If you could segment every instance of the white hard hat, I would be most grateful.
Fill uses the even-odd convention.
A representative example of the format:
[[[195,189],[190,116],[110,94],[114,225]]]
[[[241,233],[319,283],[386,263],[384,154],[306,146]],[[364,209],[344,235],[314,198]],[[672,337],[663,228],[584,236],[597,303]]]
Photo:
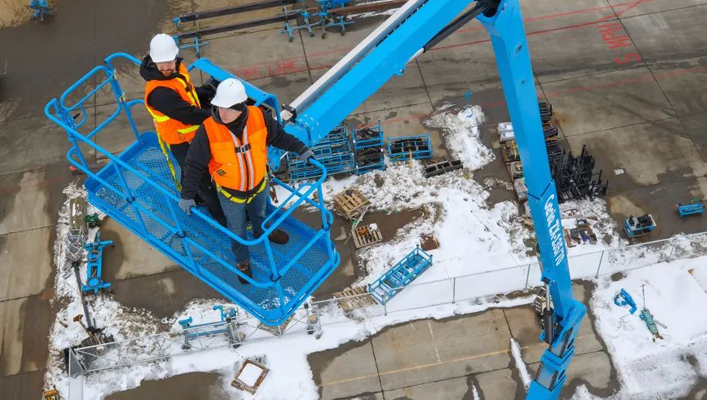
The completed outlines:
[[[237,104],[245,102],[248,98],[245,87],[239,79],[229,78],[220,83],[216,89],[216,93],[211,102],[212,105],[225,108],[229,108]]]
[[[154,36],[151,41],[149,54],[153,62],[157,63],[164,62],[168,62],[176,59],[179,49],[174,39],[171,36],[161,33]]]

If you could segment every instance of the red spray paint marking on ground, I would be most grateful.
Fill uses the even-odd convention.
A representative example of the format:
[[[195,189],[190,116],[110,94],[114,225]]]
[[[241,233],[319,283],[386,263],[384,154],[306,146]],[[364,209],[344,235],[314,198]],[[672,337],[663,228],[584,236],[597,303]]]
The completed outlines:
[[[649,81],[653,79],[652,75],[647,75],[640,77],[569,89],[562,91],[546,92],[547,97],[556,97],[566,94],[571,94],[586,91],[591,91],[599,89]],[[656,74],[655,78],[667,78],[687,75],[696,73],[707,72],[707,67],[697,66],[692,68],[665,72],[660,74]],[[296,62],[305,58],[298,56],[280,60],[281,66],[276,66],[273,71],[294,69],[294,73],[307,71],[306,67],[297,69]],[[606,6],[540,17],[530,18],[526,22],[549,19],[553,19],[565,16],[574,15],[607,9],[612,7]],[[434,114],[423,114],[387,119],[381,123],[386,124],[429,118]],[[604,21],[600,20],[593,22],[575,25],[568,27],[531,32],[529,35],[545,33],[594,25]],[[264,76],[257,76],[253,78],[247,78],[237,73],[242,70],[249,70],[251,75],[255,73],[251,71],[260,71],[257,67],[272,64],[270,61],[247,66],[236,70],[236,74],[245,79],[256,79]],[[663,0],[645,0],[615,5],[615,7],[627,7],[615,15],[621,15],[630,9],[644,3]],[[34,180],[29,186],[42,187],[60,181],[60,179]],[[318,57],[338,53],[346,53],[351,49],[337,49],[330,51],[312,54],[307,57]],[[505,106],[505,102],[492,102],[481,104],[483,108]],[[19,185],[0,186],[0,192],[4,192],[19,189]],[[329,69],[331,65],[310,66],[310,70]],[[468,42],[469,45],[488,41]]]
[[[524,22],[528,23],[543,20],[550,20],[575,15],[605,10],[611,10],[611,14],[594,21],[558,28],[529,32],[528,36],[584,27],[593,25],[613,19],[645,3],[667,0],[637,0],[632,2],[618,4],[613,6],[606,6],[590,8],[537,17],[529,18]],[[306,65],[297,67],[297,63],[303,64],[305,56],[297,56],[270,62],[263,62],[238,68],[232,71],[235,75],[248,80],[298,73],[306,71]],[[352,48],[341,48],[307,55],[308,60],[335,54],[345,54]],[[491,42],[487,39],[446,46],[435,47],[432,51]],[[454,35],[484,29],[481,27],[474,27],[457,31]],[[310,66],[310,69],[322,69],[323,65]],[[617,13],[612,10],[624,7]]]
[[[623,31],[623,25],[619,22],[609,22],[597,26],[603,40],[609,50],[614,50],[624,48],[632,48],[633,46],[630,37],[626,34],[621,34],[617,32]],[[617,56],[613,59],[616,64],[620,65],[642,61],[641,53],[633,52],[621,56]]]

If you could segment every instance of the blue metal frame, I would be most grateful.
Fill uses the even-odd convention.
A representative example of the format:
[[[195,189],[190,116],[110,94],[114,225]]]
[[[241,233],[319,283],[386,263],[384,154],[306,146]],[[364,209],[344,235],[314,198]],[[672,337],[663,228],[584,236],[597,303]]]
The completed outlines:
[[[411,157],[414,159],[427,159],[432,158],[433,152],[430,135],[428,134],[424,134],[422,135],[417,135],[402,137],[389,137],[387,140],[387,146],[388,156],[391,162],[402,161],[406,161]],[[422,140],[426,145],[428,150],[423,150],[419,149],[412,151],[394,151],[396,146],[402,142],[411,139]]]
[[[433,262],[432,256],[423,250],[418,246],[376,280],[368,285],[368,291],[373,298],[381,304],[384,305],[397,294],[431,266]]]
[[[193,325],[192,326],[193,318],[191,317],[177,321],[185,332],[184,333],[184,341],[183,348],[186,349],[192,348],[188,341],[204,336],[210,337],[214,335],[223,334],[230,336],[234,333],[230,326],[232,318],[234,318],[237,314],[235,308],[229,308],[225,311],[223,305],[216,305],[211,309],[218,310],[220,314],[220,320],[216,322],[205,323]],[[231,337],[231,340],[238,340],[236,337]],[[203,330],[195,329],[203,327]]]
[[[636,226],[631,224],[631,218],[639,218],[632,216],[624,220],[624,224],[623,228],[628,238],[633,238],[647,235],[651,233],[656,227],[655,220],[653,220],[651,215],[652,225],[645,227],[640,227],[640,228]]]
[[[271,180],[291,193],[278,208],[270,207],[271,213],[263,223],[264,235],[257,239],[248,240],[234,235],[199,210],[194,210],[190,218],[178,208],[178,195],[168,178],[158,176],[159,172],[143,165],[141,159],[149,151],[161,155],[155,132],[139,131],[129,110],[143,100],[126,101],[111,62],[117,58],[125,58],[139,65],[138,59],[121,53],[107,57],[105,66],[97,66],[63,93],[60,98],[51,100],[45,108],[45,114],[53,121],[65,129],[72,145],[67,155],[70,163],[88,175],[86,185],[90,202],[225,296],[268,325],[277,325],[285,321],[338,266],[340,258],[329,238],[329,231],[334,218],[324,205],[321,184],[327,176],[325,168],[317,161],[312,163],[323,172],[321,178],[296,190],[275,178]],[[117,157],[94,142],[93,137],[122,113],[127,117],[137,140]],[[109,84],[117,101],[115,112],[93,130],[84,134],[78,131],[87,122],[84,103]],[[251,278],[234,268],[229,243],[231,239],[251,247],[252,262],[257,261],[266,275]],[[288,247],[287,254],[281,253],[281,248],[273,249],[266,237],[278,227],[290,229],[302,238],[296,249]],[[304,201],[320,210],[322,227],[313,231],[290,216]],[[97,173],[91,171],[79,144],[93,149],[111,161]],[[257,105],[267,104],[277,106],[277,99],[246,83],[247,93]],[[209,75],[223,80],[228,74],[202,58],[192,66],[203,66]],[[76,95],[80,87],[93,82],[94,77],[99,83],[75,104],[67,105],[68,99]],[[83,112],[83,118],[76,121],[70,115],[78,110]],[[315,190],[318,194],[318,203],[308,198]],[[236,283],[239,277],[249,281],[249,286]],[[164,162],[164,157],[153,157],[149,162]],[[280,109],[273,107],[278,117]]]
[[[102,280],[102,260],[104,247],[109,246],[114,246],[113,240],[101,241],[100,235],[100,231],[98,231],[94,242],[84,244],[84,247],[87,251],[87,269],[86,284],[81,286],[84,293],[92,291],[96,294],[103,289],[109,289],[112,284]]]
[[[374,170],[386,170],[385,155],[383,150],[384,144],[384,133],[381,127],[380,120],[375,127],[357,128],[351,127],[352,137],[352,141],[354,149],[355,163],[355,171],[356,175],[361,175]],[[370,162],[366,163],[360,158],[365,157],[360,154],[361,152],[370,149],[376,149],[380,150],[380,162]],[[361,140],[357,138],[359,130],[360,131],[364,129],[369,129],[379,134],[375,137]]]
[[[179,35],[172,35],[173,38],[178,45],[179,49],[194,48],[196,57],[199,58],[201,57],[201,48],[207,46],[210,42],[205,40],[202,41],[197,35],[193,39],[193,43],[182,43],[180,39]],[[172,19],[176,30],[179,31],[181,21],[180,16]]]
[[[354,151],[374,147],[382,147],[384,143],[384,135],[379,119],[377,126],[368,128],[351,128],[352,132],[352,140]],[[370,129],[373,131],[378,133],[378,136],[368,139],[359,140],[357,137],[357,133],[364,129]]]
[[[310,147],[313,152],[318,162],[325,166],[328,174],[333,175],[351,172],[355,170],[354,157],[350,147],[349,138],[349,130],[344,124],[336,128],[328,135],[323,139]],[[312,165],[300,160],[298,156],[292,153],[287,153],[288,173],[291,182],[303,180],[320,178],[321,174],[321,170],[312,167]]]
[[[702,214],[705,212],[705,207],[701,201],[695,201],[688,204],[684,204],[680,203],[676,204],[676,210],[681,218],[689,215]]]
[[[46,0],[31,0],[29,7],[34,12],[30,16],[30,20],[34,21],[38,19],[43,22],[45,17],[53,15],[53,11]]]
[[[302,1],[304,9],[289,11],[286,5],[283,10],[284,15],[299,14],[303,20],[302,26],[296,23],[292,24],[288,21],[284,21],[284,28],[279,33],[287,33],[289,42],[293,42],[295,38],[294,33],[298,30],[307,30],[310,37],[314,37],[315,35],[313,28],[321,27],[323,31],[322,39],[326,34],[326,28],[331,27],[339,27],[341,35],[345,35],[346,29],[346,25],[352,24],[354,21],[348,21],[342,16],[336,16],[333,21],[329,21],[330,16],[329,11],[331,9],[342,7],[352,0],[317,0],[320,7],[320,11],[310,14],[306,7],[306,2]],[[316,21],[310,22],[310,16],[316,16],[320,18]]]

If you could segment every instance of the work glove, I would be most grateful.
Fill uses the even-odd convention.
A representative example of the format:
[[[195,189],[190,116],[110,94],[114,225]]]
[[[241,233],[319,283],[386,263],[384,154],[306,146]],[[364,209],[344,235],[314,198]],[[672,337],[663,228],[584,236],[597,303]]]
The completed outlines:
[[[187,215],[191,215],[191,207],[196,207],[196,204],[194,199],[184,199],[180,198],[179,202],[179,206]]]
[[[310,162],[310,160],[314,160],[314,153],[311,149],[307,148],[306,149],[306,150],[302,152],[299,156],[300,159],[305,162]]]

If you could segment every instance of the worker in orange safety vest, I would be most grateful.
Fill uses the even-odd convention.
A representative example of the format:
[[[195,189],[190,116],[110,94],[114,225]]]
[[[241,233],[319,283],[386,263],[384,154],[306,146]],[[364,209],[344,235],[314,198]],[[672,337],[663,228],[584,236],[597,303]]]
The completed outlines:
[[[214,82],[195,88],[181,57],[178,57],[179,48],[171,36],[161,33],[151,39],[149,54],[144,58],[140,68],[140,74],[146,82],[144,98],[145,105],[154,122],[159,141],[178,191],[181,191],[181,183],[170,157],[170,152],[181,169],[183,179],[185,162],[190,143],[201,123],[211,115],[208,103],[215,93]],[[209,175],[205,173],[200,182],[197,198],[206,205],[212,217],[225,226],[225,218]],[[208,107],[202,109],[202,103]]]
[[[200,177],[207,170],[216,186],[219,199],[227,221],[227,228],[237,236],[246,239],[248,217],[252,223],[253,237],[258,238],[264,233],[263,224],[265,219],[268,194],[267,149],[269,145],[299,154],[302,160],[309,161],[314,153],[300,140],[284,131],[283,126],[268,113],[257,107],[245,105],[248,98],[245,88],[241,80],[230,78],[220,83],[212,102],[212,114],[197,131],[187,154],[185,175],[179,205],[188,214],[195,203],[194,198]],[[233,240],[232,249],[239,270],[246,276],[253,278],[248,247]],[[276,244],[286,244],[290,238],[285,231],[275,229],[268,238]],[[250,283],[245,278],[239,276],[241,283]],[[262,273],[270,275],[269,270]]]

